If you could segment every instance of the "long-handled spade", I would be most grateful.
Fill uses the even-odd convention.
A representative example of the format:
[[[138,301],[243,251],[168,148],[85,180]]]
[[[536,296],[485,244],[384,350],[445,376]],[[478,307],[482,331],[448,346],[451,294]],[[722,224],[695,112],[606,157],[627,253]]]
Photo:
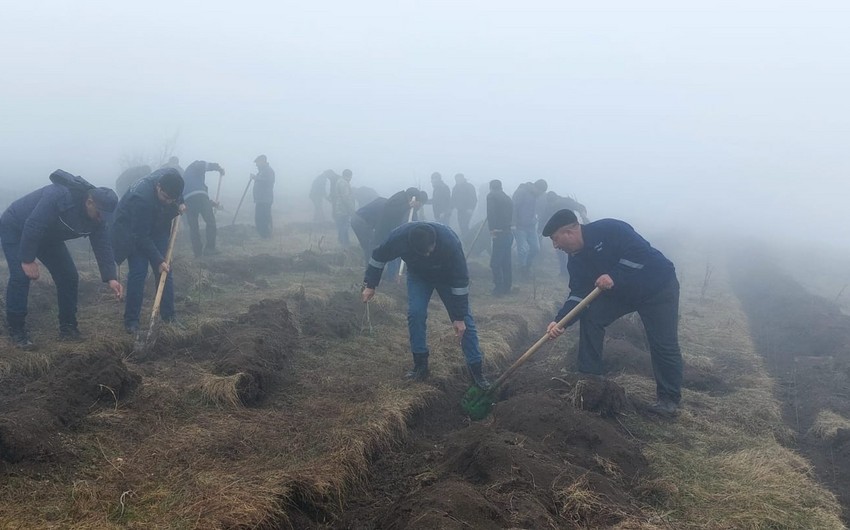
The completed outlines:
[[[469,256],[472,251],[482,232],[484,227],[487,223],[486,217],[482,222],[477,231],[470,245],[465,254],[465,259],[468,260]]]
[[[152,345],[154,334],[155,326],[159,312],[161,301],[168,272],[161,272],[153,305],[149,328],[144,340],[137,339],[134,345],[134,353],[139,353],[144,351]],[[172,259],[173,250],[179,225],[179,217],[175,217],[172,222],[171,231],[167,251],[165,258],[165,262],[170,266]]]
[[[254,179],[252,177],[248,182],[243,193],[235,212],[231,225],[234,225],[240,209],[241,209],[241,206]]]
[[[541,347],[549,340],[546,333],[507,369],[486,391],[474,386],[470,387],[463,398],[461,403],[462,407],[472,420],[481,420],[489,414],[497,391],[514,372],[521,366]],[[598,287],[590,293],[564,317],[556,324],[562,328],[575,317],[602,292]]]

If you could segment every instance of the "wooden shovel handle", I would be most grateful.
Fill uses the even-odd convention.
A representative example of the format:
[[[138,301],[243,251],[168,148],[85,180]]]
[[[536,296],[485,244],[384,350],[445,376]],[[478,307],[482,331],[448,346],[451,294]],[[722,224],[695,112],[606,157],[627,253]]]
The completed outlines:
[[[521,366],[541,347],[549,340],[548,333],[546,333],[506,370],[492,385],[489,394],[499,387],[506,379]],[[558,328],[562,328],[596,298],[602,291],[597,287],[583,299],[565,316],[557,323]]]
[[[158,314],[166,280],[169,272],[161,272],[152,310],[150,326],[152,330],[155,321]],[[172,224],[170,237],[167,252],[165,258],[165,262],[170,265],[172,258],[173,250],[179,225],[179,215],[172,220]]]

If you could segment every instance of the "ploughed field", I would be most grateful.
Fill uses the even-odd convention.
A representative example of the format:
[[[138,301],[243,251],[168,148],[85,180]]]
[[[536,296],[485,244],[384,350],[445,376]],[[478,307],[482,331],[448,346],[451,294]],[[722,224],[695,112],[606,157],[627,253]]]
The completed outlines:
[[[405,287],[385,279],[368,309],[358,301],[363,270],[359,249],[342,250],[335,244],[333,227],[314,227],[279,217],[275,238],[263,242],[245,225],[219,227],[220,256],[193,261],[187,240],[179,241],[174,267],[180,327],[162,326],[150,347],[138,351],[121,326],[122,307],[101,284],[85,241],[72,244],[81,273],[80,325],[89,340],[79,344],[56,343],[55,291],[46,274],[31,289],[29,323],[39,350],[22,353],[0,343],[0,528],[761,528],[840,528],[847,476],[839,461],[847,443],[847,357],[844,316],[812,298],[807,316],[786,311],[779,315],[803,326],[790,334],[767,296],[785,277],[765,275],[762,284],[743,282],[736,263],[707,273],[707,251],[679,234],[649,239],[676,262],[682,286],[680,334],[686,363],[684,407],[678,420],[662,420],[645,411],[655,391],[643,331],[638,317],[621,319],[608,330],[605,353],[611,376],[605,380],[578,379],[573,371],[575,340],[573,332],[541,349],[505,386],[487,419],[472,423],[459,405],[469,383],[445,311],[435,295],[429,320],[432,378],[426,384],[406,384],[400,379],[409,364]],[[545,253],[535,279],[517,282],[509,297],[493,298],[486,254],[470,261],[471,300],[492,380],[540,336],[567,291],[552,253]],[[808,402],[799,388],[828,380]],[[782,355],[770,338],[781,334]],[[831,423],[815,420],[827,410]]]

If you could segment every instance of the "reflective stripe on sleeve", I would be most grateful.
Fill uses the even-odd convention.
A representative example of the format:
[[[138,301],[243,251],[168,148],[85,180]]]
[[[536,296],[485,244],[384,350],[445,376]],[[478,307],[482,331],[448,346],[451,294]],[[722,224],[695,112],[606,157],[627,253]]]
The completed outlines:
[[[573,295],[573,296],[568,297],[567,301],[569,302],[570,301],[580,302],[582,301],[582,297],[576,296]]]
[[[384,268],[386,263],[377,261],[372,258],[370,258],[369,263],[369,265],[378,269],[382,269]]]
[[[634,269],[639,269],[637,270],[644,268],[643,264],[636,263],[625,259],[620,259],[618,263]]]

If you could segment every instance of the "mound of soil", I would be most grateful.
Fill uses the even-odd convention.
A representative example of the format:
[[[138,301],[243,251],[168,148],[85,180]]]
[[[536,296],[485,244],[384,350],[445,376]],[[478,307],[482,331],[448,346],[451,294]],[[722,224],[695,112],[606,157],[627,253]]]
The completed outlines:
[[[344,511],[328,514],[322,528],[585,528],[608,527],[640,513],[636,486],[647,472],[647,464],[637,445],[626,438],[617,425],[595,413],[578,410],[570,396],[545,389],[549,380],[539,366],[533,365],[522,382],[521,390],[496,405],[489,420],[470,424],[458,406],[460,389],[449,384],[443,399],[425,410],[415,421],[412,435],[401,448],[379,455],[374,465],[375,475],[369,491],[354,497]]]
[[[161,337],[144,357],[133,357],[139,361],[150,361],[176,355],[182,356],[195,361],[212,361],[211,370],[213,374],[221,376],[244,374],[238,381],[237,390],[242,403],[248,405],[258,404],[280,380],[282,370],[286,368],[289,357],[299,344],[299,335],[286,302],[280,299],[265,299],[249,307],[248,311],[234,320],[204,325],[197,333],[189,335],[175,335]]]
[[[140,376],[130,372],[120,358],[114,353],[92,352],[84,355],[70,354],[59,357],[45,374],[33,380],[28,380],[21,376],[6,377],[0,386],[0,400],[3,413],[0,417],[0,458],[10,462],[51,459],[61,453],[61,432],[72,429],[97,406],[117,406],[117,401],[127,396],[140,381]]]

